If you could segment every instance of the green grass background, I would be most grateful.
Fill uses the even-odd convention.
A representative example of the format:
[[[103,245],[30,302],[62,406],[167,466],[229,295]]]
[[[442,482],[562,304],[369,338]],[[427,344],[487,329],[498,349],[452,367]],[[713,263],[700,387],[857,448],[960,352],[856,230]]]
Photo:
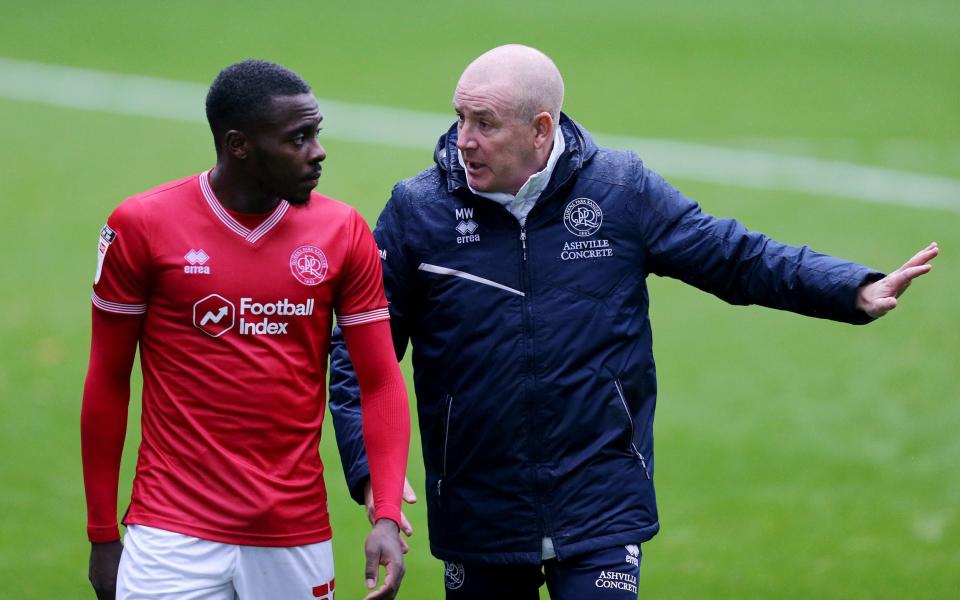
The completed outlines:
[[[842,199],[744,189],[671,179],[712,213],[733,217],[789,243],[803,243],[889,271],[933,239],[944,248],[932,275],[914,285],[894,315],[861,329],[753,308],[735,308],[673,281],[651,280],[652,309],[661,389],[656,431],[662,534],[645,546],[640,596],[647,598],[956,598],[960,592],[960,315],[957,308],[960,291],[960,212],[874,205]],[[538,46],[556,59],[567,81],[566,111],[595,131],[777,151],[960,177],[960,6],[954,1],[659,2],[615,0],[459,3],[313,2],[0,2],[0,56],[208,83],[226,64],[252,56],[278,61],[303,74],[320,97],[449,113],[452,89],[465,63],[491,46],[516,41]],[[89,342],[89,296],[96,234],[112,207],[131,193],[212,165],[214,151],[203,125],[71,110],[0,99],[0,462],[0,596],[12,598],[92,598],[85,576],[88,550],[79,455],[78,415]],[[321,191],[356,204],[372,223],[394,182],[429,165],[431,148],[416,151],[330,140]],[[330,430],[321,450],[327,464],[340,599],[362,598],[362,541],[367,529],[363,512],[347,499]],[[427,552],[424,505],[407,509],[416,529],[401,597],[428,600],[442,597],[441,567]],[[134,424],[128,435],[120,497],[128,496],[138,435]],[[423,490],[419,443],[415,434],[409,478]],[[656,170],[657,156],[644,158]]]

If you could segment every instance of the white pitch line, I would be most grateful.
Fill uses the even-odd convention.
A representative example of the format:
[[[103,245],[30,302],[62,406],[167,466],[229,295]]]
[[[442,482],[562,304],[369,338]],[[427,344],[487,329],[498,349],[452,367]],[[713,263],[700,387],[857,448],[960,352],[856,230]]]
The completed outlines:
[[[903,206],[945,209],[960,213],[960,179],[873,167],[846,162],[728,148],[659,139],[649,139],[599,133],[595,137],[600,144],[636,151],[655,170],[674,177],[739,187],[797,192]],[[205,123],[204,102],[207,85],[187,82],[0,58],[0,97],[67,108],[193,122]],[[324,136],[341,140],[423,150],[432,148],[440,134],[453,122],[449,115],[323,99],[318,100],[325,115]]]

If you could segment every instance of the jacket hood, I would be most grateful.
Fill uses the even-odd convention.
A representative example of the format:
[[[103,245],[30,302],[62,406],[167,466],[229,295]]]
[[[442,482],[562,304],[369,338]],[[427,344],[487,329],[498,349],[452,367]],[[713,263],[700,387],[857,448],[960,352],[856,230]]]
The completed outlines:
[[[559,125],[565,141],[565,149],[557,163],[551,180],[543,194],[547,195],[560,183],[566,181],[574,173],[582,169],[583,165],[592,158],[598,149],[588,131],[561,111]],[[468,189],[465,170],[457,158],[457,124],[455,123],[439,139],[435,148],[434,161],[444,174],[447,182],[447,190],[452,193],[459,189]]]

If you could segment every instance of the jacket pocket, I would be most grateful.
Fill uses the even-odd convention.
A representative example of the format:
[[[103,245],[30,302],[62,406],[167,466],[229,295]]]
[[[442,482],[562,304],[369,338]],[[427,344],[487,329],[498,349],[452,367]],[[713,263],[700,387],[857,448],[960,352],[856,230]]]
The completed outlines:
[[[451,417],[453,402],[453,395],[447,394],[444,398],[445,408],[443,412],[443,443],[442,452],[441,473],[437,483],[437,493],[438,499],[442,494],[442,489],[445,478],[446,480],[448,469],[448,459],[450,436]]]
[[[629,427],[629,450],[639,461],[647,480],[651,478],[644,455],[638,449],[635,442],[635,424],[625,397],[622,384],[619,379],[615,379],[614,383],[619,401],[627,420]]]

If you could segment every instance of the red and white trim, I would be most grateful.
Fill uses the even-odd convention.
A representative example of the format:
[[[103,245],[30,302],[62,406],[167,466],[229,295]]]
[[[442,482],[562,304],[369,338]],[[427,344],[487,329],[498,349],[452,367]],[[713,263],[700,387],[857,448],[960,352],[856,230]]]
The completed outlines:
[[[337,316],[337,322],[340,327],[358,325],[385,320],[390,320],[389,309],[385,308],[377,309],[371,311],[349,315]]]
[[[101,310],[112,313],[119,314],[138,315],[147,313],[147,304],[129,304],[112,302],[101,299],[94,291],[91,296],[92,304]]]
[[[223,206],[216,197],[209,182],[209,170],[200,174],[199,181],[202,192],[208,205],[219,220],[236,234],[242,237],[249,243],[254,243],[265,235],[282,219],[289,207],[289,203],[285,200],[281,200],[271,215],[256,228],[251,230],[237,221]]]

